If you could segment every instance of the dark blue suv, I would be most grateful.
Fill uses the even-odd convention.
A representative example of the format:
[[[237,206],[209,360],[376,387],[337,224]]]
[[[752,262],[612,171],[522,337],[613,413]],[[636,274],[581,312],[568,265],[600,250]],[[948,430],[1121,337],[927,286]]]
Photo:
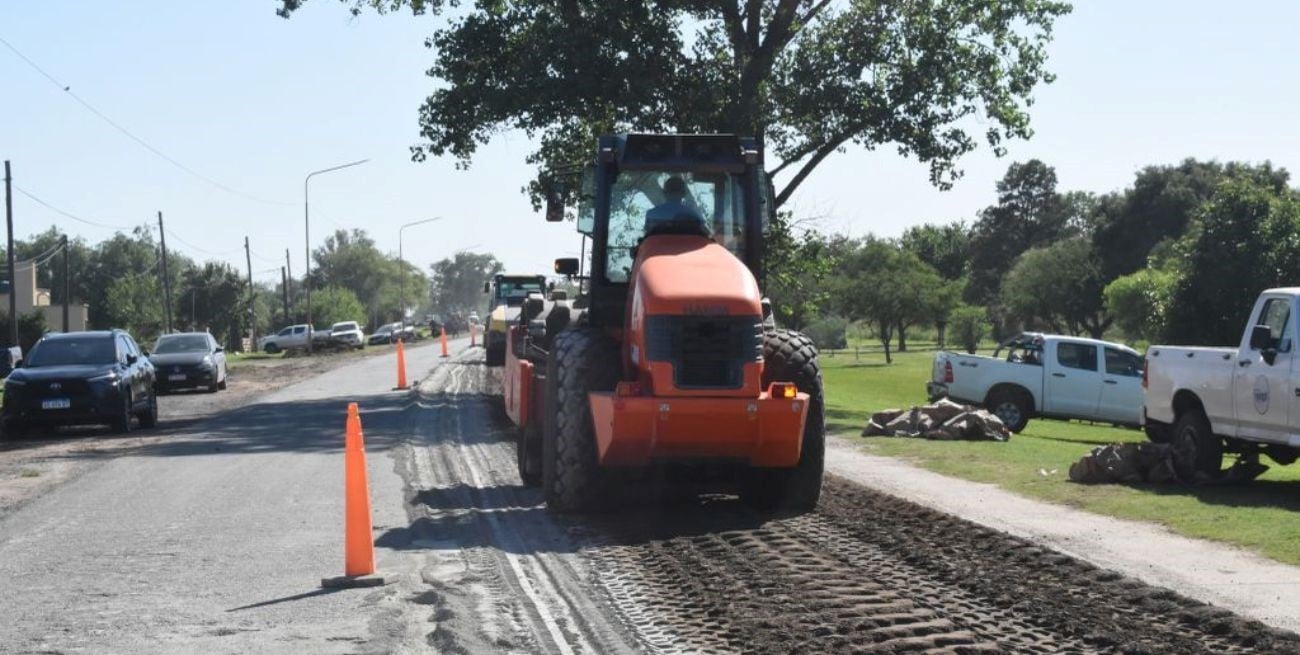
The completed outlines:
[[[149,428],[156,424],[158,413],[154,390],[155,368],[128,333],[118,330],[47,334],[32,349],[5,381],[2,413],[5,433],[12,437],[35,425],[52,426],[90,424],[107,424],[120,434],[130,431],[133,419],[137,417],[141,428]]]

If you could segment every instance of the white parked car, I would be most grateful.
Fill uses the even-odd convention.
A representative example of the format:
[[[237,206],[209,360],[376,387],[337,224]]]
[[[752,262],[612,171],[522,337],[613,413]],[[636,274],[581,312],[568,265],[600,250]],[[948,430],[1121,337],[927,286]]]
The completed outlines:
[[[360,349],[364,347],[365,343],[365,336],[358,323],[354,321],[343,322],[335,323],[330,330],[330,338],[335,341],[348,345],[356,349]]]
[[[926,386],[931,401],[946,397],[958,402],[983,406],[996,415],[1014,432],[1022,431],[1030,418],[1080,419],[1135,427],[1140,424],[1143,396],[1141,387],[1142,357],[1135,350],[1121,344],[1077,337],[1024,333],[1000,345],[992,357],[948,352],[937,352],[933,362],[932,379]]]
[[[1297,330],[1294,318],[1300,310],[1300,288],[1279,288],[1264,291],[1257,300],[1237,346],[1213,348],[1154,345],[1148,349],[1144,379],[1145,395],[1143,425],[1151,441],[1172,443],[1183,455],[1184,475],[1199,471],[1211,475],[1221,470],[1223,452],[1237,452],[1253,459],[1262,453],[1281,464],[1292,464],[1300,453],[1300,355],[1296,354]]]

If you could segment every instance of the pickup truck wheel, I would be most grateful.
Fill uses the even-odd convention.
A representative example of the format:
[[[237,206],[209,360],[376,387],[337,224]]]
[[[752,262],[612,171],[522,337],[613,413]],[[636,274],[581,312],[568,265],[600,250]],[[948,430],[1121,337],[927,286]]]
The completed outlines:
[[[275,343],[272,342],[265,345],[264,350],[267,354],[276,354],[281,351],[280,347]]]
[[[1168,444],[1171,440],[1171,427],[1167,424],[1156,424],[1148,422],[1142,426],[1145,434],[1150,442],[1160,444]]]
[[[1006,427],[1013,433],[1019,433],[1024,429],[1028,422],[1030,414],[1029,404],[1023,394],[1009,390],[992,393],[986,403],[987,409],[1001,420]]]
[[[1174,467],[1180,478],[1186,482],[1193,482],[1200,476],[1217,477],[1222,468],[1223,446],[1222,440],[1213,433],[1208,419],[1201,410],[1189,410],[1178,419],[1174,426],[1171,444],[1174,451]]]

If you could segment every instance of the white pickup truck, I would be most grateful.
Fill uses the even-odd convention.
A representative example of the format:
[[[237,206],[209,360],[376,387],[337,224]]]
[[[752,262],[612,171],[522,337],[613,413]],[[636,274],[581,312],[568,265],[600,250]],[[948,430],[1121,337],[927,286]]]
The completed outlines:
[[[1143,379],[1145,390],[1143,425],[1151,441],[1170,443],[1183,454],[1182,459],[1191,470],[1213,476],[1221,470],[1223,453],[1232,452],[1254,460],[1262,453],[1282,465],[1293,463],[1300,452],[1300,357],[1295,351],[1297,328],[1290,318],[1297,315],[1300,287],[1265,290],[1256,301],[1238,347],[1213,348],[1185,347],[1158,345],[1149,347]]]
[[[932,380],[926,386],[931,401],[946,397],[958,402],[983,406],[996,415],[1014,432],[1020,432],[1032,417],[1087,420],[1135,427],[1140,424],[1143,395],[1140,385],[1142,358],[1135,350],[1120,344],[1077,337],[1024,333],[1001,344],[991,357],[938,351],[933,360]]]

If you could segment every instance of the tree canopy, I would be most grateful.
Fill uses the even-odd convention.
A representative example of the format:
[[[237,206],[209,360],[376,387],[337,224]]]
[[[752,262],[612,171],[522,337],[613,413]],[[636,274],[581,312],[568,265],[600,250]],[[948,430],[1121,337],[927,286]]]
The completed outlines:
[[[1053,80],[1045,65],[1054,22],[1072,9],[1068,3],[1050,0],[1008,0],[996,3],[943,0],[897,3],[854,0],[630,0],[624,2],[536,0],[474,3],[470,8],[451,0],[340,0],[355,12],[409,10],[443,16],[446,20],[426,42],[437,54],[428,74],[439,82],[418,112],[423,143],[413,147],[413,157],[452,155],[467,165],[479,146],[504,130],[519,130],[539,139],[541,146],[529,159],[544,170],[586,160],[595,134],[619,131],[730,132],[763,138],[772,175],[783,175],[776,202],[781,205],[825,158],[851,144],[870,149],[889,144],[929,165],[931,181],[944,188],[960,175],[956,160],[983,142],[1001,155],[1005,141],[1031,135],[1028,112],[1035,86]],[[280,15],[289,17],[305,0],[281,0]]]
[[[483,285],[494,275],[502,271],[504,267],[492,254],[461,252],[441,260],[431,266],[432,278],[431,294],[433,310],[446,318],[451,315],[467,315],[471,312],[486,308],[487,301],[483,293]]]

